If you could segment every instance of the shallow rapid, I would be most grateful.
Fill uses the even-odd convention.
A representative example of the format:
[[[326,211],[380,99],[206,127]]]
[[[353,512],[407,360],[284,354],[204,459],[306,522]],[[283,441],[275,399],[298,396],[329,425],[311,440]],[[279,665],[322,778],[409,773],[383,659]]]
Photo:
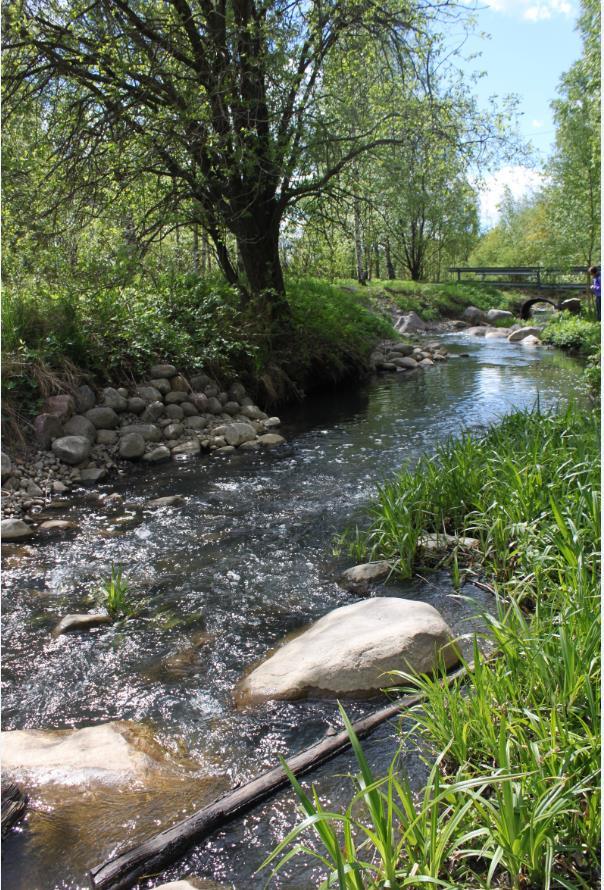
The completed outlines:
[[[287,755],[312,744],[338,723],[337,705],[329,701],[280,702],[237,711],[231,694],[242,674],[287,634],[354,598],[336,582],[348,560],[332,556],[332,537],[359,518],[380,481],[451,436],[482,427],[516,408],[553,408],[577,392],[580,366],[555,351],[450,335],[442,338],[455,357],[423,372],[382,376],[358,388],[315,395],[282,415],[288,444],[273,451],[191,459],[150,470],[134,467],[93,492],[83,491],[52,509],[52,517],[75,519],[80,531],[68,538],[36,542],[29,554],[14,546],[3,546],[2,708],[4,729],[82,727],[118,719],[146,722],[160,742],[186,750],[227,788],[275,765],[277,754]],[[49,812],[37,812],[3,844],[4,890],[72,890],[88,886],[85,871],[116,850],[116,836],[132,839],[177,820],[200,803],[192,796],[166,794],[160,812],[136,797],[81,803],[81,828]],[[261,861],[299,817],[291,794],[284,793],[213,836],[161,877],[164,881],[190,873],[230,883],[238,890],[264,887],[268,873],[254,874]],[[90,632],[52,638],[50,631],[63,614],[90,610],[100,582],[110,576],[112,564],[123,564],[138,617]],[[478,589],[466,585],[463,594],[476,597],[475,606],[455,596],[445,572],[380,589],[391,595],[422,598],[436,606],[457,633],[468,633],[480,623],[472,617],[489,603]],[[352,759],[343,755],[312,775],[324,800],[340,807],[349,801],[350,784],[338,776],[352,768]],[[396,727],[388,723],[365,745],[377,769],[385,769],[397,748]],[[301,890],[313,887],[313,865],[290,863],[274,886]],[[174,494],[185,495],[183,506],[145,511],[147,499]],[[417,750],[404,758],[413,782],[420,786],[426,769]],[[120,492],[125,502],[112,512],[102,505],[98,493]],[[357,718],[377,704],[356,701],[347,708]],[[95,831],[86,833],[85,823],[96,805]]]

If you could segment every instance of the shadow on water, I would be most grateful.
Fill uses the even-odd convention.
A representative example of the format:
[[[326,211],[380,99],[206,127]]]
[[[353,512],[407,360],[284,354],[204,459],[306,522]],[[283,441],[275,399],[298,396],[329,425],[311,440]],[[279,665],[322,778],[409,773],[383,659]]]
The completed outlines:
[[[229,784],[241,782],[274,765],[277,754],[290,754],[313,743],[339,722],[334,701],[277,702],[240,712],[233,706],[232,691],[245,670],[287,634],[354,598],[335,582],[346,561],[333,558],[329,542],[365,505],[381,480],[448,437],[484,426],[514,408],[553,407],[575,391],[580,366],[558,353],[515,346],[499,341],[478,342],[458,335],[445,338],[453,354],[468,353],[423,372],[376,378],[355,391],[324,392],[288,410],[283,417],[288,444],[275,451],[181,461],[145,472],[137,467],[100,490],[120,492],[125,502],[118,508],[105,508],[97,494],[84,493],[52,511],[53,516],[78,521],[78,534],[22,548],[4,548],[3,663],[3,729],[81,727],[117,719],[145,721],[168,747],[178,740],[194,760],[207,764]],[[197,803],[182,793],[130,800],[105,791],[98,800],[56,812],[41,802],[23,830],[13,834],[4,844],[3,875],[6,890],[86,887],[85,869],[133,838],[129,808],[140,812],[139,828],[168,824]],[[211,876],[240,888],[262,888],[267,877],[253,874],[265,856],[297,818],[291,794],[284,793],[211,838],[163,876],[164,881],[187,873]],[[88,610],[98,600],[98,583],[109,575],[112,563],[123,563],[130,584],[137,617],[89,632],[52,638],[49,631],[64,613]],[[426,600],[437,607],[459,635],[480,627],[473,615],[490,605],[481,591],[465,586],[464,594],[477,597],[474,606],[454,596],[447,575],[437,572],[426,579],[378,589],[378,593]],[[349,784],[339,777],[354,767],[350,757],[341,756],[312,775],[324,800],[341,807],[349,798]],[[388,724],[366,743],[369,759],[378,771],[385,771],[397,747],[396,725]],[[313,886],[313,866],[300,863],[284,872],[274,886],[299,889]],[[418,751],[408,750],[402,758],[415,786],[421,786],[426,770]],[[146,510],[146,500],[168,494],[184,494],[182,507]],[[375,703],[354,701],[347,710],[356,719],[376,707]]]

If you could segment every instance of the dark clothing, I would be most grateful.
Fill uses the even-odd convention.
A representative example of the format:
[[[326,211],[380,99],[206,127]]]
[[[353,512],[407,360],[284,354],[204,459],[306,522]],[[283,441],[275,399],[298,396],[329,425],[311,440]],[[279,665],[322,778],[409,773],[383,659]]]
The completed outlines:
[[[596,316],[598,321],[602,320],[601,319],[601,272],[599,272],[594,276],[591,287],[591,290],[594,295],[596,308]]]

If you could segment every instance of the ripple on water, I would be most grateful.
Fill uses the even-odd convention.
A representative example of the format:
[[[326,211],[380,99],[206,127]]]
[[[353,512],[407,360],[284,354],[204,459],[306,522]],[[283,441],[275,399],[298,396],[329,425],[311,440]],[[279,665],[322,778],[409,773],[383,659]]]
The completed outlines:
[[[406,461],[412,463],[442,440],[482,426],[515,407],[552,406],[574,390],[579,367],[554,351],[522,350],[498,341],[475,343],[457,336],[448,338],[450,349],[471,354],[425,372],[379,378],[353,392],[324,392],[288,412],[283,433],[292,441],[287,449],[239,455],[232,461],[199,460],[172,464],[117,480],[111,489],[124,496],[125,505],[104,508],[95,501],[61,507],[61,518],[76,518],[82,529],[73,539],[46,542],[20,557],[4,550],[3,647],[3,728],[85,726],[119,718],[148,722],[167,744],[182,743],[194,758],[212,763],[233,782],[243,781],[274,765],[276,754],[294,752],[314,742],[340,720],[334,701],[272,702],[251,711],[235,710],[231,693],[242,674],[285,636],[332,609],[355,599],[335,582],[346,561],[331,556],[331,536],[355,520],[378,484]],[[97,844],[87,847],[78,834],[73,846],[62,815],[54,810],[6,842],[3,875],[7,890],[86,887],[83,873],[115,839],[101,818]],[[192,851],[168,876],[174,878],[188,871],[232,882],[237,890],[264,886],[265,876],[253,876],[256,868],[297,817],[292,795],[285,792]],[[50,629],[63,613],[92,609],[113,562],[124,564],[137,614],[131,620],[51,640]],[[478,626],[470,617],[489,603],[482,593],[476,607],[453,596],[446,575],[384,589],[391,595],[423,598],[439,608],[457,633],[468,634]],[[339,806],[349,798],[348,790],[337,775],[352,768],[352,759],[342,756],[313,775],[324,797]],[[124,838],[138,829],[130,823],[138,807],[145,832],[152,829],[152,801],[99,802],[99,813],[109,813],[114,805]],[[384,772],[398,744],[390,725],[366,743],[371,761]],[[308,890],[316,875],[310,862],[303,868],[291,863],[275,886]],[[416,750],[405,750],[402,762],[418,786],[426,771]],[[183,506],[144,511],[146,499],[173,494],[185,496]],[[348,708],[356,718],[376,705],[354,701]]]

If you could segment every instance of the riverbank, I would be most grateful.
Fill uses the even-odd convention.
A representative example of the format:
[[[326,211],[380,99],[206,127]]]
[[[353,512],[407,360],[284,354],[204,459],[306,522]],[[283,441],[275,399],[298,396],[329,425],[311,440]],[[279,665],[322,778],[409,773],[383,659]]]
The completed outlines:
[[[374,832],[362,854],[376,883],[394,874],[406,886],[415,886],[413,878],[437,880],[442,887],[483,887],[486,872],[493,885],[515,888],[590,887],[599,884],[599,720],[600,716],[599,575],[599,426],[597,414],[573,408],[558,416],[535,412],[512,415],[482,436],[468,436],[438,448],[434,457],[423,458],[413,471],[403,471],[382,487],[368,515],[368,525],[348,543],[354,558],[388,559],[401,577],[409,576],[416,559],[422,529],[481,539],[482,571],[492,583],[498,613],[486,619],[497,658],[487,660],[476,645],[468,684],[449,688],[427,678],[416,680],[401,674],[402,683],[419,687],[428,699],[415,716],[424,741],[438,756],[421,804],[412,804],[395,771],[379,781],[365,771],[365,788],[376,782],[374,791],[359,791],[355,805],[364,804]],[[453,554],[452,583],[462,593],[467,570]],[[343,855],[345,865],[367,872],[351,842]],[[343,821],[352,828],[352,814],[348,810]],[[338,863],[327,853],[335,874]],[[394,816],[386,800],[394,799]],[[287,841],[297,840],[299,829]]]

